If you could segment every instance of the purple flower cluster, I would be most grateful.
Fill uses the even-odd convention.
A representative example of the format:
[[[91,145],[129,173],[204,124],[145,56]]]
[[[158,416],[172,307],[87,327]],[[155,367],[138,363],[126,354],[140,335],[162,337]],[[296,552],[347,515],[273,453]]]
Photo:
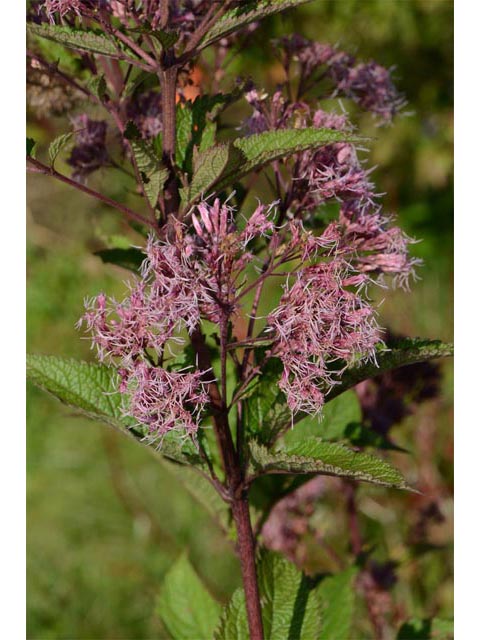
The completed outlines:
[[[162,128],[161,119],[161,95],[156,91],[150,91],[148,92],[139,94],[132,97],[128,102],[126,107],[126,111],[128,119],[133,121],[138,129],[143,138],[148,139],[155,137],[160,133]]]
[[[176,343],[183,343],[182,330],[191,333],[198,327],[202,318],[216,322],[235,311],[238,276],[253,257],[246,249],[250,241],[273,231],[273,224],[268,218],[269,208],[259,205],[242,231],[236,229],[231,208],[216,199],[213,204],[200,203],[192,215],[192,230],[188,234],[186,227],[178,223],[175,230],[175,241],[161,241],[151,237],[148,242],[140,280],[131,286],[129,295],[120,302],[101,294],[86,303],[86,312],[80,321],[92,335],[92,345],[101,361],[112,362],[121,367],[121,380],[119,391],[129,398],[128,413],[148,427],[153,438],[175,428],[192,435],[197,429],[207,397],[200,372],[182,371],[172,372],[161,366],[172,353],[171,347]]]
[[[383,284],[385,274],[393,277],[393,283],[407,288],[415,267],[420,261],[409,256],[407,247],[412,241],[382,211],[369,170],[365,168],[352,142],[337,142],[297,154],[290,168],[291,180],[283,178],[286,205],[291,237],[303,243],[302,260],[320,258],[320,262],[303,266],[295,272],[293,285],[287,284],[279,305],[268,317],[268,324],[275,337],[272,354],[281,358],[284,368],[280,386],[285,393],[292,412],[300,411],[315,414],[321,410],[325,395],[341,374],[343,364],[331,376],[329,364],[336,360],[347,363],[353,359],[373,357],[380,336],[373,309],[362,294],[369,282]],[[335,80],[338,91],[351,92],[362,106],[388,120],[398,108],[400,99],[389,79],[388,72],[377,65],[357,65],[352,57],[329,46],[294,37],[280,41],[286,56],[285,65],[286,71],[293,60],[299,61],[302,84],[324,64],[326,75]],[[254,111],[244,124],[250,134],[286,128],[307,127],[336,130],[351,134],[353,130],[345,115],[314,110],[305,102],[288,100],[280,88],[271,97],[251,85],[245,96]],[[315,225],[315,215],[328,202],[339,202],[338,219],[330,223],[319,237],[305,235],[303,224]],[[370,74],[368,83],[365,78],[366,68]]]
[[[371,171],[359,159],[355,145],[349,142],[339,142],[326,145],[316,150],[303,152],[296,155],[293,178],[288,186],[289,194],[289,216],[306,222],[325,204],[332,201],[340,202],[339,218],[331,227],[331,233],[337,238],[340,251],[362,272],[373,274],[393,274],[395,283],[407,288],[410,276],[414,276],[414,267],[421,262],[408,256],[408,245],[414,241],[392,224],[392,216],[383,215],[374,186],[370,178]],[[246,128],[251,133],[298,126],[330,129],[352,133],[352,127],[344,115],[326,112],[321,109],[312,111],[306,103],[290,103],[279,90],[270,97],[251,87],[245,97],[253,107],[253,114],[246,120]]]
[[[107,125],[105,121],[91,120],[87,114],[82,114],[72,118],[72,123],[74,128],[76,143],[67,162],[74,168],[73,177],[81,182],[91,173],[107,163],[108,157],[106,146],[106,139]]]
[[[373,61],[358,63],[353,56],[330,45],[311,41],[297,35],[279,39],[278,43],[283,52],[284,62],[287,74],[292,61],[299,62],[301,80],[300,89],[305,90],[310,85],[309,81],[314,80],[315,84],[320,80],[325,78],[334,84],[333,96],[339,95],[350,98],[364,109],[372,113],[384,122],[391,122],[392,118],[405,106],[405,99],[397,90],[391,78],[391,71]]]
[[[54,23],[56,18],[64,18],[69,15],[97,19],[100,11],[102,19],[107,19],[112,16],[125,24],[132,20],[137,23],[148,22],[153,29],[159,29],[163,11],[160,3],[156,0],[41,0],[38,9],[39,15],[45,15],[50,22]],[[187,38],[195,29],[211,4],[208,0],[169,0],[169,27],[178,32],[180,40]]]
[[[197,432],[201,413],[208,400],[208,395],[201,380],[202,373],[198,371],[168,371],[164,368],[148,366],[145,362],[138,362],[134,369],[134,373],[131,378],[130,403],[127,413],[137,420],[139,424],[147,426],[153,441],[173,430],[181,430],[186,434],[192,436]]]
[[[316,415],[324,404],[324,395],[335,383],[328,369],[330,363],[339,359],[347,363],[359,355],[364,358],[373,357],[375,345],[381,340],[372,307],[359,295],[358,289],[364,285],[367,279],[365,275],[353,275],[350,266],[335,255],[330,262],[321,262],[297,271],[294,284],[287,286],[278,306],[268,317],[269,326],[275,332],[276,340],[272,353],[281,358],[285,368],[279,385],[286,395],[288,404],[293,414],[300,411]]]

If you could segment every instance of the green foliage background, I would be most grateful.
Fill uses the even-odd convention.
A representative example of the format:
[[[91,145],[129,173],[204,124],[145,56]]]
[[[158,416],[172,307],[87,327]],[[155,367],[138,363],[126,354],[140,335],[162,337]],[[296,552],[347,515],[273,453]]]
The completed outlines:
[[[167,637],[153,609],[163,576],[184,547],[212,594],[225,603],[239,584],[237,561],[218,527],[168,472],[158,465],[152,455],[105,427],[74,416],[46,394],[28,385],[28,639],[142,639]],[[267,19],[254,36],[253,43],[232,62],[232,72],[251,74],[268,87],[274,86],[278,65],[271,50],[265,46],[267,39],[295,31],[313,39],[335,43],[365,59],[372,57],[386,66],[395,65],[397,82],[408,98],[411,115],[399,119],[392,128],[375,129],[367,115],[362,120],[362,132],[375,136],[369,163],[378,167],[374,174],[379,190],[386,193],[386,210],[397,211],[402,227],[423,241],[413,249],[426,262],[412,293],[388,293],[382,308],[382,323],[404,334],[452,340],[452,143],[453,3],[445,0],[318,0],[284,16]],[[88,345],[73,328],[82,311],[82,299],[101,290],[121,293],[126,272],[104,264],[89,252],[103,247],[105,238],[124,229],[117,215],[85,197],[45,177],[29,177],[28,208],[28,342],[30,351],[91,359]],[[427,463],[440,493],[445,522],[434,527],[425,549],[411,549],[406,540],[414,506],[414,496],[392,490],[361,487],[359,501],[364,534],[374,548],[374,559],[396,561],[399,580],[392,592],[405,617],[452,616],[452,431],[451,363],[443,364],[443,392],[440,398],[429,402],[395,428],[397,443],[413,452],[413,457],[395,453],[394,462],[413,484]],[[331,546],[340,554],[348,554],[347,526],[339,509],[328,499],[317,508],[313,517]],[[66,118],[36,118],[31,115],[28,133],[45,144],[67,128]],[[91,181],[101,183],[112,197],[125,197],[121,174],[102,172]],[[314,540],[309,540],[308,568],[319,571],[335,570]],[[371,629],[359,601],[355,638],[371,638]]]

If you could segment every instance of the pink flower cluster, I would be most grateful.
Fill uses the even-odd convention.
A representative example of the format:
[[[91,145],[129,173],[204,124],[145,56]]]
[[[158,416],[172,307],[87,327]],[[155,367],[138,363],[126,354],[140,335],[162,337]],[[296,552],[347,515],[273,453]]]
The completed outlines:
[[[355,146],[350,142],[337,142],[297,154],[290,168],[291,180],[284,180],[285,202],[289,204],[286,215],[293,244],[300,248],[303,265],[293,274],[294,284],[287,284],[279,305],[268,317],[268,326],[275,337],[271,354],[281,358],[284,368],[280,384],[293,413],[300,411],[315,414],[321,410],[325,395],[341,374],[345,364],[336,365],[334,375],[329,364],[336,360],[347,364],[354,359],[372,357],[380,336],[373,309],[362,293],[369,282],[383,284],[385,274],[393,277],[393,283],[407,288],[415,267],[420,261],[408,255],[408,246],[412,241],[382,213],[370,174],[359,159]],[[323,65],[325,76],[335,80],[337,93],[349,94],[363,107],[389,120],[400,106],[401,99],[391,83],[388,72],[374,63],[357,65],[352,57],[329,46],[294,37],[280,41],[286,56],[284,63],[287,73],[292,60],[298,61],[301,68],[300,86]],[[351,134],[353,130],[345,115],[311,109],[307,103],[287,99],[281,89],[269,96],[250,85],[246,98],[254,110],[244,125],[249,133],[297,127],[310,127],[336,130]],[[319,237],[306,234],[303,224],[315,227],[315,217],[328,202],[339,202],[338,219],[330,223]]]
[[[328,365],[337,360],[348,362],[358,356],[365,358],[373,356],[375,346],[380,339],[379,332],[372,307],[359,295],[358,288],[366,283],[367,277],[361,274],[353,275],[350,266],[338,256],[334,256],[330,262],[320,262],[297,271],[294,284],[287,286],[278,306],[268,317],[268,325],[274,332],[277,339],[271,353],[281,359],[285,368],[279,385],[286,395],[288,404],[293,413],[301,411],[312,414],[318,413],[323,406],[325,394],[335,382],[329,372]]]
[[[80,114],[72,118],[72,122],[75,132],[75,137],[76,143],[71,152],[68,162],[73,168],[73,177],[79,181],[83,181],[91,173],[107,163],[108,155],[106,145],[107,122],[100,120],[91,120],[87,114]]]
[[[147,426],[150,433],[155,440],[172,430],[180,430],[192,437],[197,431],[202,411],[209,399],[201,379],[203,373],[199,371],[168,371],[164,368],[148,366],[145,362],[139,362],[135,367],[128,391],[130,395],[130,406],[126,412],[137,420],[139,424]]]
[[[86,303],[86,312],[80,322],[92,336],[92,345],[101,361],[112,362],[121,367],[121,383],[118,390],[129,398],[128,413],[147,426],[154,436],[160,436],[174,428],[180,428],[190,435],[196,431],[207,398],[201,372],[169,371],[162,366],[166,357],[170,357],[172,343],[182,343],[182,329],[192,333],[203,318],[216,322],[223,316],[234,312],[238,276],[253,256],[247,251],[247,245],[252,240],[273,231],[273,223],[268,219],[269,208],[259,205],[242,230],[237,230],[233,221],[233,209],[217,200],[212,204],[200,203],[192,215],[192,233],[187,233],[183,225],[177,224],[175,241],[160,241],[151,236],[146,249],[147,256],[142,266],[142,278],[130,287],[129,295],[120,302],[101,294]]]
[[[308,80],[327,78],[334,83],[334,90],[333,95],[343,95],[358,103],[362,108],[374,114],[384,122],[390,122],[395,115],[406,105],[403,97],[397,90],[391,79],[391,71],[373,61],[366,63],[357,63],[355,57],[330,45],[311,41],[298,35],[294,35],[279,40],[279,44],[284,54],[284,62],[287,72],[292,60],[298,60],[302,82],[301,88],[308,86]]]
[[[421,261],[408,256],[408,247],[413,241],[399,228],[391,225],[392,217],[383,215],[374,186],[370,179],[371,170],[366,169],[359,159],[355,146],[349,142],[339,142],[325,145],[316,150],[305,151],[295,157],[295,174],[289,185],[289,217],[307,222],[326,202],[335,201],[340,203],[339,219],[330,225],[330,234],[337,240],[339,253],[357,269],[372,276],[392,275],[394,284],[407,288],[410,277],[415,276],[414,269]],[[255,131],[297,126],[333,129],[351,133],[351,126],[344,115],[328,113],[320,109],[312,112],[305,103],[289,103],[278,90],[271,98],[251,88],[246,97],[255,110],[246,126],[253,126]]]

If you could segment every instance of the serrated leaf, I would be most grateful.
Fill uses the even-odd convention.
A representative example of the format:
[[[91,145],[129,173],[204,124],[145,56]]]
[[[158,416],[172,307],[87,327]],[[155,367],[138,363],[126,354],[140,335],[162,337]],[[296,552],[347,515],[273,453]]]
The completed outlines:
[[[111,367],[52,356],[36,355],[27,355],[27,376],[33,383],[53,395],[63,403],[92,419],[105,422],[147,446],[145,439],[146,431],[139,426],[133,426],[133,421],[124,415],[122,409],[123,399],[118,390],[119,378],[116,370]],[[229,528],[230,512],[228,507],[215,490],[207,478],[199,472],[207,473],[207,466],[194,444],[176,431],[171,431],[163,437],[160,450],[157,445],[149,447],[158,454],[158,461],[183,484],[186,489],[209,513],[226,532]]]
[[[210,594],[196,573],[188,560],[186,554],[182,554],[167,573],[157,602],[157,613],[174,640],[197,640],[211,638],[220,614],[221,607]]]
[[[48,39],[72,49],[105,55],[105,56],[118,57],[120,51],[125,49],[124,45],[110,36],[98,31],[75,28],[63,25],[43,24],[27,23],[27,31],[32,35]]]
[[[365,380],[382,374],[387,371],[405,366],[438,358],[453,356],[453,345],[444,343],[439,340],[432,340],[416,338],[406,338],[392,344],[389,348],[381,347],[376,352],[376,362],[363,363],[346,369],[342,375],[340,384],[334,386],[326,398],[327,403],[348,389]]]
[[[353,619],[354,610],[355,592],[353,586],[353,581],[357,571],[355,566],[337,574],[324,578],[319,585],[317,589],[321,604],[322,616],[322,626],[319,640],[337,640],[350,638],[351,627]]]
[[[283,638],[293,640],[313,640],[319,637],[321,622],[320,601],[315,581],[306,577],[295,566],[284,558],[274,553],[263,553],[258,564],[258,580],[265,640],[278,640]],[[249,636],[243,588],[234,593],[230,602],[225,609],[214,635],[214,640],[248,640]]]
[[[125,131],[125,137],[130,140],[131,148],[139,171],[142,179],[143,188],[151,206],[155,207],[164,184],[168,177],[168,170],[163,167],[154,147],[151,143],[135,137],[135,133],[136,129],[134,124],[129,122]]]
[[[362,452],[357,452],[335,443],[324,442],[317,438],[309,438],[303,441],[293,444],[284,449],[273,452],[253,441],[249,442],[250,452],[250,472],[255,475],[272,473],[307,474],[328,475],[351,478],[368,482],[379,485],[404,489],[409,488],[400,472],[384,460]]]
[[[248,622],[246,613],[245,596],[243,589],[237,589],[234,593],[229,603],[223,611],[219,624],[214,633],[213,640],[250,640]]]
[[[180,189],[183,208],[188,208],[191,203],[197,198],[203,195],[207,195],[207,192],[211,187],[220,177],[228,162],[230,149],[227,144],[212,147],[199,154],[195,162],[193,178],[189,187]]]
[[[247,0],[238,7],[226,12],[224,16],[214,24],[201,41],[200,50],[244,27],[251,23],[278,12],[301,5],[310,0],[274,0],[252,1]]]
[[[186,159],[187,158],[189,145],[192,139],[193,115],[191,104],[187,102],[186,104],[178,104],[176,110],[176,161],[179,166],[185,169]]]
[[[36,145],[36,141],[32,138],[28,137],[26,139],[26,155],[34,158],[35,154],[34,149]]]
[[[199,154],[190,187],[182,190],[182,204],[185,209],[203,194],[207,195],[212,189],[221,190],[249,173],[271,162],[305,150],[319,147],[334,142],[350,140],[354,141],[360,138],[344,132],[327,129],[306,128],[302,129],[293,129],[275,131],[269,131],[259,134],[238,138],[230,143],[212,147],[203,153]]]
[[[118,374],[114,368],[75,360],[43,355],[27,355],[27,377],[38,386],[52,394],[62,402],[81,411],[91,418],[101,420],[116,426],[124,426],[121,408],[122,404],[122,396],[117,392],[119,381]]]
[[[116,248],[100,250],[95,252],[94,255],[100,257],[103,262],[117,265],[138,274],[143,261],[145,260],[145,254],[139,249],[134,247],[130,247],[125,249],[121,248]]]
[[[35,384],[53,395],[62,402],[90,418],[105,422],[140,440],[148,433],[139,426],[133,427],[134,421],[122,413],[123,397],[118,391],[119,377],[115,368],[77,360],[43,355],[27,355],[27,377]],[[196,464],[203,467],[203,462],[190,440],[184,439],[178,432],[172,431],[164,437],[160,454],[183,464]]]
[[[194,152],[202,152],[207,150],[215,143],[216,127],[214,119],[220,111],[241,96],[238,90],[231,93],[199,96],[191,101],[177,105],[177,123],[176,158],[177,164],[190,174],[192,170],[192,164]]]
[[[96,75],[91,77],[87,85],[88,90],[96,97],[102,102],[105,97],[106,92],[107,94],[107,87],[104,75]]]
[[[48,152],[50,161],[52,166],[53,166],[58,155],[63,148],[65,148],[72,139],[74,135],[74,132],[70,132],[59,136],[52,141],[49,146]]]

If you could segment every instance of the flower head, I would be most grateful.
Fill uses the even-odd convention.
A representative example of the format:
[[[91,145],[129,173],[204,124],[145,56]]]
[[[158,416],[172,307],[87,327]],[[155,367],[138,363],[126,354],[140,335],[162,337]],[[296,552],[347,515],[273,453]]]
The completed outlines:
[[[126,412],[137,420],[139,424],[148,427],[148,437],[153,441],[157,440],[171,430],[180,430],[188,435],[194,435],[198,430],[201,413],[209,399],[202,382],[202,373],[198,371],[185,371],[181,372],[169,371],[163,368],[150,366],[143,362],[139,362],[133,369],[129,378],[128,391],[130,398],[129,406]]]
[[[74,169],[73,174],[74,178],[82,181],[88,175],[105,164],[108,158],[106,147],[106,137],[107,125],[105,121],[99,121],[90,119],[87,114],[81,114],[71,119],[74,127],[76,143],[71,152],[68,162]]]
[[[329,262],[321,262],[300,270],[293,285],[287,286],[278,306],[268,317],[268,324],[277,339],[271,352],[282,360],[284,369],[279,387],[285,392],[290,409],[294,412],[318,413],[323,406],[324,396],[335,382],[328,368],[328,364],[338,359],[348,362],[358,357],[367,358],[373,355],[375,346],[380,339],[373,308],[354,290],[367,279],[360,274],[353,276],[348,264],[338,257]]]

